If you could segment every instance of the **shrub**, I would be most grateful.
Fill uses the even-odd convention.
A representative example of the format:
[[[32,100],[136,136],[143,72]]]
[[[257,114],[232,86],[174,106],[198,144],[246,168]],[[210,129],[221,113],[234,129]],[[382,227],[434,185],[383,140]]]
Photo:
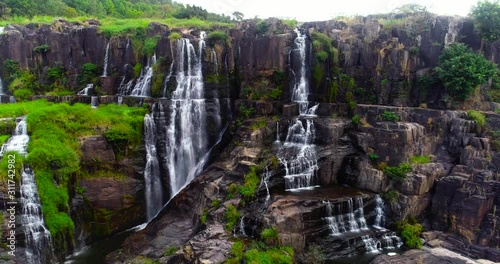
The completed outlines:
[[[242,196],[245,200],[249,200],[255,196],[255,191],[256,191],[260,181],[260,179],[257,175],[257,171],[255,167],[251,167],[250,172],[245,175],[245,181],[243,185],[239,188],[239,191]]]
[[[400,193],[398,191],[390,190],[382,194],[382,198],[387,201],[387,202],[392,203],[396,202],[399,198]]]
[[[29,99],[33,94],[33,92],[31,90],[27,89],[19,89],[14,91],[14,96],[16,99],[16,101],[25,101]]]
[[[261,250],[257,248],[250,249],[245,253],[245,257],[246,263],[260,263],[292,264],[294,259],[294,254],[293,250],[289,247],[276,247],[265,250]]]
[[[222,203],[220,199],[216,199],[212,201],[211,204],[212,207],[218,208],[221,204]]]
[[[38,46],[34,48],[33,47],[33,52],[38,53],[46,53],[50,50],[50,46],[47,44],[43,44]]]
[[[10,138],[10,134],[5,134],[7,135],[0,135],[0,146],[1,146]]]
[[[255,110],[253,107],[246,107],[245,105],[241,105],[239,109],[240,113],[242,114],[245,119],[248,119],[252,114],[253,116],[253,114]]]
[[[97,72],[97,66],[94,64],[90,63],[86,63],[82,65],[81,74],[79,80],[80,84],[94,83],[98,73]]]
[[[417,223],[413,224],[404,222],[403,225],[401,232],[401,235],[404,241],[405,245],[412,249],[420,249],[422,245],[422,243],[419,237],[423,229],[422,225],[421,225]]]
[[[226,198],[231,199],[235,197],[235,196],[239,191],[239,186],[235,183],[231,183],[228,187],[228,197]]]
[[[449,47],[445,49],[439,57],[439,61],[438,65],[434,70],[446,88],[449,94],[454,98],[461,101],[467,99],[476,87],[486,82],[491,77],[497,75],[498,71],[497,67],[486,59],[485,59],[483,55],[474,53],[471,49],[464,44],[453,43]]]
[[[175,41],[181,39],[182,39],[182,35],[180,33],[176,32],[171,32],[168,37],[170,41]]]
[[[239,264],[243,261],[244,253],[244,246],[243,242],[239,241],[237,241],[232,245],[231,252],[232,257],[227,259],[225,263],[230,264]]]
[[[266,34],[266,33],[268,30],[268,26],[266,22],[264,21],[260,21],[260,22],[256,24],[256,28],[257,34],[261,36]]]
[[[160,38],[160,36],[153,36],[155,37],[146,38],[144,41],[144,49],[145,55],[149,56],[148,57],[152,56],[155,53],[158,41]]]
[[[384,111],[381,116],[382,120],[385,121],[395,122],[399,121],[399,117],[400,118],[398,114],[388,111]]]
[[[176,253],[179,249],[180,248],[173,246],[168,247],[165,251],[164,254],[165,258],[166,257],[170,256]]]
[[[257,119],[252,123],[251,128],[252,131],[256,131],[266,127],[267,123],[267,121],[266,117],[262,117]]]
[[[351,120],[353,124],[353,125],[358,126],[360,123],[361,119],[359,115],[354,115],[351,119]]]
[[[229,230],[233,230],[234,227],[237,222],[240,218],[240,214],[236,208],[231,204],[227,206],[226,211],[224,215],[226,222],[226,228]]]
[[[398,166],[394,167],[388,166],[383,169],[384,173],[391,179],[401,181],[405,179],[406,179],[406,174],[412,171],[410,164],[406,163],[402,163]]]
[[[373,162],[379,159],[379,156],[377,154],[373,153],[369,153],[368,156],[369,159],[371,159],[369,160]]]
[[[208,211],[206,210],[205,209],[201,217],[200,218],[200,222],[203,224],[205,224],[207,220],[208,215]]]
[[[140,76],[142,69],[142,64],[140,63],[136,63],[138,64],[135,64],[133,68],[133,72],[134,78],[136,78]]]
[[[224,42],[224,43],[229,40],[229,37],[225,32],[221,31],[212,31],[214,32],[210,32],[207,36],[207,41],[208,45],[213,47],[217,42]]]
[[[431,162],[431,156],[429,155],[425,156],[414,156],[410,158],[410,163],[415,164],[426,164]]]
[[[277,230],[273,227],[269,228],[267,228],[262,231],[261,233],[261,237],[264,241],[266,244],[273,245],[277,244],[277,243],[279,239],[279,234]]]
[[[325,51],[320,51],[316,53],[316,58],[321,62],[325,62],[328,58],[328,53]]]
[[[472,110],[471,110],[467,112],[470,118],[474,120],[480,128],[484,127],[485,123],[486,123],[486,119],[484,114],[478,111]]]

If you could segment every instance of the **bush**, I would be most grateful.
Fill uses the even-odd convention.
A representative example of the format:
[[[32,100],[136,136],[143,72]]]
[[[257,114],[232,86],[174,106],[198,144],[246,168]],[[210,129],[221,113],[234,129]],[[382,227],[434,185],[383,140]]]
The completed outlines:
[[[486,123],[486,119],[484,114],[478,111],[472,110],[471,110],[467,112],[470,118],[474,120],[480,128],[483,128]]]
[[[211,206],[215,208],[218,208],[221,204],[222,203],[220,199],[216,199],[211,202]]]
[[[224,42],[224,43],[229,40],[229,37],[225,32],[221,31],[212,31],[214,32],[210,32],[207,36],[207,41],[208,45],[212,47],[218,42]]]
[[[155,37],[146,38],[144,41],[144,53],[149,57],[150,57],[154,54],[156,50],[157,44],[160,38],[160,36],[153,36]]]
[[[260,179],[257,175],[257,171],[255,167],[251,167],[250,172],[245,175],[245,180],[244,185],[240,187],[239,191],[242,196],[245,200],[249,200],[255,196],[255,191],[256,191],[260,181]]]
[[[453,43],[449,47],[445,49],[439,57],[439,61],[438,65],[434,70],[446,88],[449,94],[454,98],[460,101],[467,100],[476,87],[486,82],[489,78],[497,75],[498,71],[497,67],[489,61],[485,59],[483,55],[474,53],[471,49],[464,44]]]
[[[239,191],[239,186],[235,183],[231,183],[228,187],[228,197],[226,198],[231,199],[233,199],[235,196]]]
[[[90,63],[86,63],[82,65],[81,74],[79,80],[80,84],[94,83],[96,78],[98,74],[97,71],[97,66],[94,64]]]
[[[320,51],[316,53],[316,58],[317,58],[319,62],[325,62],[328,58],[328,53],[325,51]]]
[[[360,120],[361,120],[359,116],[360,115],[354,115],[351,119],[351,120],[353,124],[353,125],[358,126],[360,124]]]
[[[373,162],[379,159],[379,156],[377,154],[373,153],[369,153],[368,156],[369,159],[371,159],[369,160]]]
[[[170,256],[176,253],[179,249],[180,248],[173,246],[171,246],[165,250],[164,255],[166,257]]]
[[[396,167],[394,167],[388,166],[383,169],[384,173],[391,179],[392,179],[396,180],[401,181],[407,178],[406,174],[412,171],[411,165],[407,163],[403,163]]]
[[[31,90],[27,89],[19,89],[14,91],[14,96],[16,99],[16,101],[25,101],[29,99],[33,94],[33,92]]]
[[[294,254],[293,250],[289,247],[277,247],[275,248],[271,248],[266,250],[262,250],[255,248],[249,250],[245,253],[245,257],[246,263],[265,264],[265,263],[274,264],[292,264],[294,259]]]
[[[494,41],[500,38],[500,5],[498,0],[491,1],[485,0],[487,1],[479,1],[476,6],[472,7],[471,14],[474,19],[475,24],[475,28],[479,29],[479,33],[480,32],[483,39],[491,41]]]
[[[382,115],[381,116],[382,120],[385,121],[395,122],[399,121],[399,115],[395,113],[387,111],[384,111]]]
[[[251,128],[252,131],[256,131],[266,127],[267,125],[267,118],[265,117],[260,117],[262,118],[258,118],[252,123]]]
[[[243,261],[244,253],[244,246],[243,242],[239,241],[238,241],[234,243],[231,249],[231,253],[232,257],[227,259],[225,263],[228,264],[239,264]]]
[[[387,201],[387,202],[392,203],[396,202],[399,198],[400,193],[398,191],[390,190],[382,194],[382,198]]]
[[[233,230],[234,227],[237,222],[240,218],[240,214],[236,208],[231,204],[227,206],[226,211],[224,215],[226,222],[226,228],[229,230]]]
[[[260,21],[260,22],[256,24],[256,30],[258,35],[260,36],[265,35],[268,30],[268,26],[266,22],[264,21]]]
[[[247,119],[255,112],[255,109],[252,107],[246,107],[245,105],[241,105],[239,109],[240,112],[246,120]]]
[[[47,44],[42,44],[44,45],[40,45],[34,48],[33,47],[33,52],[38,53],[46,53],[50,50],[50,46]]]
[[[176,32],[171,32],[168,37],[170,41],[175,41],[181,39],[182,39],[182,35],[180,33]]]
[[[412,249],[420,249],[422,245],[422,243],[419,237],[423,229],[422,225],[418,224],[419,223],[412,224],[408,223],[404,223],[402,228],[401,235],[404,241],[405,245]]]
[[[410,163],[413,164],[426,164],[431,162],[431,156],[429,155],[425,156],[414,156],[410,158]]]
[[[267,228],[262,231],[261,233],[261,237],[264,241],[267,244],[271,245],[275,245],[278,243],[279,239],[279,234],[277,230],[273,227],[269,228]]]

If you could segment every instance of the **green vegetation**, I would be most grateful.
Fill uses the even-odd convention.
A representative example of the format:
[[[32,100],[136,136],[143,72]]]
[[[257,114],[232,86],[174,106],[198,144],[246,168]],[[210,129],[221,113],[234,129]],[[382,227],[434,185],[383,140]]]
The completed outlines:
[[[388,111],[384,111],[381,116],[381,119],[384,121],[396,122],[399,121],[400,117],[398,114]]]
[[[351,120],[353,124],[353,125],[358,126],[360,123],[361,119],[359,115],[354,115],[351,119]]]
[[[431,155],[428,155],[424,156],[414,156],[410,158],[410,163],[413,164],[427,164],[431,162]]]
[[[402,163],[398,166],[392,167],[393,166],[388,166],[383,169],[384,173],[391,179],[399,181],[406,179],[406,174],[412,171],[411,165],[407,163]]]
[[[38,46],[34,48],[33,47],[33,52],[38,53],[46,53],[50,50],[50,46],[47,44],[43,44]]]
[[[211,204],[212,207],[217,208],[221,205],[222,201],[220,199],[216,199],[212,201]]]
[[[275,245],[278,244],[279,238],[279,234],[277,230],[273,227],[269,228],[267,228],[262,231],[261,233],[261,237],[263,241],[267,244],[271,245]]]
[[[160,37],[159,35],[155,35],[157,36],[146,38],[144,41],[144,53],[149,57],[153,55],[155,53],[158,41],[159,41]]]
[[[228,187],[228,192],[227,199],[233,199],[235,196],[239,191],[239,186],[235,183],[231,183]]]
[[[494,41],[500,38],[500,5],[498,0],[491,1],[485,0],[487,1],[479,1],[476,6],[472,7],[471,14],[475,22],[475,26],[479,31],[483,39],[491,41]]]
[[[250,168],[250,172],[248,172],[245,176],[245,181],[243,185],[239,188],[239,191],[242,196],[245,200],[249,200],[255,196],[255,191],[256,191],[260,181],[260,179],[257,175],[257,169],[254,165]]]
[[[243,261],[245,245],[240,241],[238,241],[234,243],[231,249],[231,256],[233,257],[228,258],[225,263],[228,264],[239,264]]]
[[[146,109],[140,108],[129,108],[125,106],[109,105],[102,105],[97,109],[93,109],[88,105],[79,104],[71,105],[63,103],[59,104],[49,103],[43,100],[12,104],[0,104],[0,117],[13,117],[27,114],[27,121],[31,137],[28,149],[29,154],[27,160],[34,170],[41,203],[46,224],[53,237],[57,239],[72,233],[74,225],[67,213],[68,203],[68,182],[77,175],[81,174],[80,167],[80,152],[79,137],[95,134],[97,126],[103,131],[108,140],[114,141],[108,132],[113,131],[117,134],[127,135],[123,139],[131,143],[139,143],[141,139],[141,134],[143,123],[143,119]]]
[[[171,32],[168,37],[170,41],[175,41],[181,39],[182,39],[182,35],[180,33],[176,32]]]
[[[260,36],[265,35],[268,30],[268,26],[269,27],[265,21],[261,21],[256,24],[256,30],[258,35]]]
[[[391,203],[397,202],[399,198],[400,194],[398,191],[392,190],[390,190],[382,194],[382,198],[388,202]]]
[[[253,248],[245,252],[245,257],[246,263],[260,263],[265,264],[263,263],[275,264],[273,263],[280,264],[293,264],[294,254],[293,250],[289,247],[274,247],[276,248],[265,249],[257,248]]]
[[[468,47],[464,44],[453,43],[443,51],[439,58],[439,64],[434,70],[446,88],[449,94],[455,99],[461,101],[468,99],[476,87],[486,82],[490,77],[494,77],[498,75],[498,70],[496,66],[487,60],[481,54],[476,54]]]
[[[200,222],[203,224],[205,224],[207,220],[208,215],[208,211],[206,210],[205,209],[201,217],[200,218]]]
[[[475,121],[480,128],[484,127],[484,126],[486,123],[486,118],[484,114],[478,111],[474,110],[471,110],[467,112],[470,118]]]
[[[265,117],[260,117],[255,119],[251,126],[251,130],[254,131],[256,131],[266,127],[267,125],[267,118]]]
[[[374,162],[379,159],[379,157],[377,154],[373,153],[370,153],[369,152],[368,157],[370,160],[370,161]]]
[[[0,135],[0,146],[4,144],[10,137],[12,135],[8,134],[5,134],[7,135]]]
[[[94,64],[90,63],[86,63],[82,65],[81,73],[79,77],[79,83],[82,84],[95,83],[96,79],[97,75],[98,77],[97,66]]]
[[[492,139],[491,145],[493,150],[496,151],[500,151],[500,130],[496,130],[494,131],[490,131]]]
[[[218,42],[224,42],[224,43],[229,40],[229,37],[225,32],[221,31],[212,31],[214,32],[210,32],[207,36],[207,44],[211,47],[212,47]]]
[[[170,256],[176,253],[179,249],[180,248],[173,246],[168,247],[165,251],[164,254],[165,258],[166,257]]]
[[[397,228],[401,233],[405,245],[412,249],[420,249],[422,245],[422,243],[419,237],[423,229],[422,225],[418,224],[414,218],[410,217],[410,218],[411,219],[407,220],[406,219],[401,222],[397,223]]]
[[[229,230],[233,230],[234,226],[240,218],[240,214],[234,205],[231,204],[227,206],[226,211],[224,215],[224,217],[226,221],[226,228]]]
[[[252,116],[255,111],[256,110],[252,107],[248,107],[244,105],[241,105],[239,109],[240,114],[246,119],[247,119],[251,116]]]

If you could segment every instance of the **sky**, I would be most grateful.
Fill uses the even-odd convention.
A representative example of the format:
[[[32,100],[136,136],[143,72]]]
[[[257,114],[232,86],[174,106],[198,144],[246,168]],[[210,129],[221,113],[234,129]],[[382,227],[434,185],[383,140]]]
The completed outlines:
[[[301,1],[281,0],[173,0],[176,2],[201,6],[211,12],[229,15],[236,11],[243,13],[246,18],[253,18],[257,16],[260,18],[275,17],[282,18],[293,18],[299,21],[311,21],[328,20],[340,15],[362,15],[382,13],[387,13],[400,6],[411,3],[419,4],[427,7],[431,12],[442,15],[453,15],[466,16],[469,12],[472,6],[476,4],[478,0],[442,0],[438,1],[434,0],[344,0],[340,1],[330,0],[305,0]]]

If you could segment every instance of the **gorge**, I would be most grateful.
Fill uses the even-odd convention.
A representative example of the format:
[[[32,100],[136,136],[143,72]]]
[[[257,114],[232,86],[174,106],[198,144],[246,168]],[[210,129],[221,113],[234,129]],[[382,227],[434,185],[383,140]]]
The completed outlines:
[[[462,42],[495,64],[500,62],[500,40],[482,41],[471,18],[447,17],[420,13],[393,18],[404,20],[395,26],[376,16],[359,17],[349,21],[334,20],[290,25],[279,19],[241,21],[230,27],[172,27],[155,21],[125,34],[105,35],[98,20],[75,22],[58,19],[51,24],[7,25],[0,35],[0,136],[3,156],[15,152],[26,158],[16,160],[19,212],[16,238],[19,255],[12,259],[5,248],[0,248],[0,259],[6,263],[228,263],[294,263],[426,263],[466,263],[478,259],[500,262],[500,231],[498,227],[500,198],[500,104],[489,95],[496,90],[493,79],[479,86],[470,97],[462,101],[450,97],[450,90],[434,76],[442,52]],[[10,200],[6,184],[1,185],[2,233],[8,232],[6,206]],[[0,172],[7,172],[9,162],[2,158]]]

